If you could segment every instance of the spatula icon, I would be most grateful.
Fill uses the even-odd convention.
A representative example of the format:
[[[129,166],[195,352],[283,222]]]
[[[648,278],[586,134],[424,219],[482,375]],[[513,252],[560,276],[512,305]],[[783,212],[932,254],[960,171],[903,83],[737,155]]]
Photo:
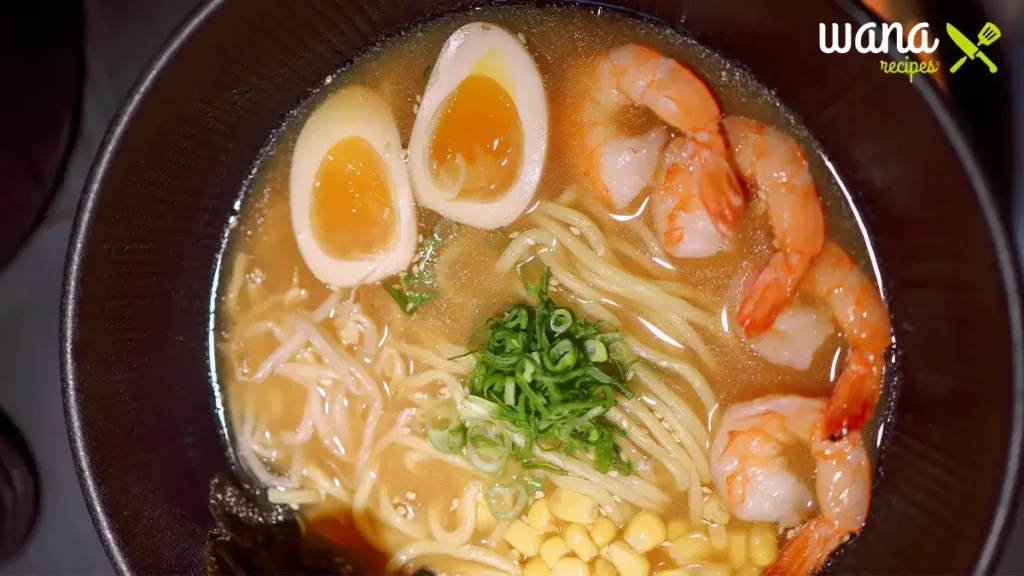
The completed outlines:
[[[946,25],[947,32],[956,45],[966,54],[954,64],[950,70],[951,73],[955,73],[964,63],[968,58],[972,59],[979,58],[987,64],[989,69],[990,73],[995,73],[998,68],[973,42],[951,24]],[[999,28],[989,21],[978,34],[979,42],[980,46],[988,46],[992,44],[1001,37],[1001,32]]]

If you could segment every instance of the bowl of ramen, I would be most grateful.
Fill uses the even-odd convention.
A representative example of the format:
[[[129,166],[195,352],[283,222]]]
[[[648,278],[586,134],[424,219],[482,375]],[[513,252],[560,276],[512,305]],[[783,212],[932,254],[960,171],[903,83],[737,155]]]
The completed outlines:
[[[808,0],[774,6],[728,1],[619,1],[607,3],[300,2],[220,0],[193,13],[145,74],[110,131],[88,181],[72,241],[63,306],[62,353],[68,425],[85,495],[106,548],[121,573],[318,573],[620,575],[985,572],[994,564],[1016,489],[1021,429],[1021,317],[1014,260],[976,160],[932,84],[879,73],[878,55],[824,54],[817,47],[818,22],[865,22],[868,14],[850,5]]]

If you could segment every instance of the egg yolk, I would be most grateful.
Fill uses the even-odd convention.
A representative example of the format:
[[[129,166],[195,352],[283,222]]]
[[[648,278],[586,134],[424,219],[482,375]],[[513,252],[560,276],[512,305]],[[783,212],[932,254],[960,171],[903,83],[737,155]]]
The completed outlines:
[[[523,131],[518,112],[512,98],[498,82],[489,76],[474,73],[462,80],[440,108],[431,144],[431,160],[432,176],[437,186],[456,197],[489,200],[499,199],[517,179],[522,159]]]
[[[311,220],[313,233],[322,250],[333,257],[341,258],[379,254],[390,248],[396,237],[396,209],[389,190],[387,173],[381,156],[368,141],[360,137],[347,137],[335,143],[323,158],[316,174],[311,202]]]

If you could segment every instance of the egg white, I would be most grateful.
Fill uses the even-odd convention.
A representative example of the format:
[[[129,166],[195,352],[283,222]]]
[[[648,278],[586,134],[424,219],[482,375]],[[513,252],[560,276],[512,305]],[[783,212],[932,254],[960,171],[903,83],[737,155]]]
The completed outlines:
[[[409,145],[409,170],[418,203],[458,222],[484,229],[493,229],[508,225],[527,209],[531,202],[542,172],[548,142],[548,112],[543,82],[533,59],[521,41],[513,34],[494,24],[478,22],[459,27],[446,41],[430,75],[415,122]],[[500,199],[490,200],[454,198],[436,185],[430,171],[430,148],[439,109],[464,78],[473,74],[482,74],[493,78],[509,94],[518,112],[523,134],[522,159],[517,177]]]
[[[326,284],[337,287],[347,287],[374,282],[407,269],[415,252],[417,227],[415,208],[407,171],[402,158],[401,140],[393,114],[385,101],[370,89],[352,85],[329,96],[307,119],[296,141],[292,157],[289,187],[289,201],[293,231],[304,261],[315,276]],[[340,259],[326,253],[319,244],[312,228],[312,196],[317,172],[325,156],[334,144],[347,137],[362,137],[380,154],[392,202],[397,212],[395,222],[397,229],[393,243],[382,254]]]

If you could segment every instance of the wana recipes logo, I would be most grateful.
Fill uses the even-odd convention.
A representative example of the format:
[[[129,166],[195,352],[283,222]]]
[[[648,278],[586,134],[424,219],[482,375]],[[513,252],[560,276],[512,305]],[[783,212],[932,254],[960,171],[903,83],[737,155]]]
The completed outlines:
[[[912,83],[915,74],[933,74],[941,69],[939,62],[927,57],[921,60],[911,58],[909,54],[932,54],[939,46],[939,37],[931,37],[928,23],[918,23],[905,32],[903,25],[898,23],[870,23],[862,25],[854,35],[851,24],[847,23],[842,27],[834,22],[829,29],[824,23],[819,23],[819,47],[823,53],[847,53],[852,49],[863,54],[875,53],[880,54],[888,53],[893,43],[898,52],[904,55],[904,61],[880,60],[880,68],[886,74],[906,74]],[[991,45],[1001,37],[1001,31],[993,23],[987,23],[978,34],[976,42],[951,24],[946,24],[946,33],[963,54],[948,71],[955,74],[968,60],[977,60],[988,68],[989,73],[995,73],[998,68],[980,48]]]

